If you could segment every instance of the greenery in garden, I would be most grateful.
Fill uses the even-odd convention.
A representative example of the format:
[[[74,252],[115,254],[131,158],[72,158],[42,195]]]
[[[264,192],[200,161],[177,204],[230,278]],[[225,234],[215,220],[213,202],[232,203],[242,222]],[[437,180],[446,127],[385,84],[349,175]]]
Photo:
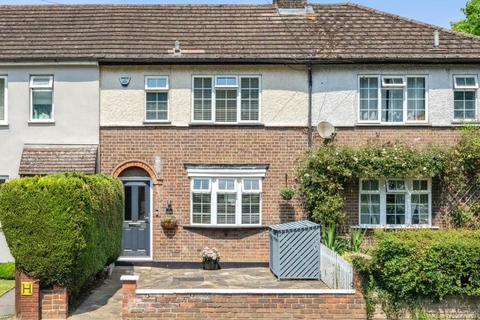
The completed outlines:
[[[452,29],[460,32],[469,33],[476,35],[480,35],[480,0],[468,0],[466,6],[462,10],[465,15],[465,19],[457,22],[451,22]]]
[[[123,199],[123,190],[121,182],[116,178],[100,175],[58,174],[48,176],[13,179],[4,184],[0,191],[0,219],[5,235],[18,269],[40,280],[43,286],[58,284],[66,287],[72,295],[76,295],[81,287],[89,281],[108,264],[116,260],[121,252]]]
[[[332,145],[322,147],[308,155],[303,166],[298,174],[299,192],[303,199],[306,207],[312,214],[313,219],[324,226],[332,224],[338,225],[343,222],[345,206],[344,188],[347,182],[364,178],[397,177],[433,177],[441,173],[448,153],[440,149],[417,150],[413,148],[401,145],[392,145],[369,145],[364,148],[357,149]]]
[[[11,262],[7,263],[0,263],[0,279],[9,280],[13,280],[15,277],[15,264]]]
[[[395,314],[405,304],[413,310],[421,299],[431,299],[439,301],[450,295],[480,296],[480,230],[446,229],[448,230],[413,230],[393,232],[377,231],[375,235],[377,239],[375,246],[369,251],[369,256],[356,256],[353,261],[356,268],[362,275],[363,293],[369,306],[370,315],[376,303],[382,304],[387,314]]]

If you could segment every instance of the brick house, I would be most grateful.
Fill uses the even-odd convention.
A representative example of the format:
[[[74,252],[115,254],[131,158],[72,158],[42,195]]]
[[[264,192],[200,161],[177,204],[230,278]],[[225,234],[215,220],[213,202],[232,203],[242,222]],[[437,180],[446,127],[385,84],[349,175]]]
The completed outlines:
[[[200,250],[205,246],[218,247],[223,261],[264,262],[268,260],[268,225],[308,218],[299,200],[284,201],[279,194],[281,187],[294,185],[296,168],[308,149],[324,143],[314,129],[320,121],[328,121],[337,129],[334,143],[358,146],[373,140],[381,142],[400,141],[423,148],[436,144],[454,144],[457,138],[455,128],[462,122],[479,120],[476,108],[480,59],[480,38],[454,32],[352,4],[308,5],[300,0],[278,1],[270,5],[194,5],[111,6],[105,5],[34,7],[4,7],[0,10],[28,15],[41,25],[54,17],[59,24],[45,32],[45,37],[56,50],[47,50],[41,42],[33,41],[27,51],[11,56],[0,52],[1,59],[27,60],[90,61],[98,62],[99,82],[99,166],[102,173],[118,176],[125,184],[124,261],[200,261]],[[440,225],[436,181],[396,178],[395,179],[358,181],[347,188],[348,225],[367,227],[430,227]],[[167,214],[173,214],[179,223],[175,229],[165,229],[160,223]],[[12,15],[5,14],[11,23],[20,24]],[[33,33],[35,25],[22,25]]]

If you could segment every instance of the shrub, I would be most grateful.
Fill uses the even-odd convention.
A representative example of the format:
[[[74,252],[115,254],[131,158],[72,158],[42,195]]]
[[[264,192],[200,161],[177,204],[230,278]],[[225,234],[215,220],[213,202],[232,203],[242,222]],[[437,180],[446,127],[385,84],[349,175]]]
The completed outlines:
[[[116,178],[100,175],[58,174],[49,176],[14,179],[7,182],[0,191],[0,217],[5,235],[18,269],[40,280],[42,286],[58,284],[66,287],[74,296],[81,287],[93,278],[105,265],[115,261],[121,252],[123,197],[122,183]]]
[[[280,190],[280,195],[284,201],[285,200],[288,201],[292,199],[295,195],[295,190],[291,187],[285,187]]]
[[[363,273],[373,277],[376,287],[391,294],[396,300],[405,302],[415,301],[419,298],[429,298],[437,300],[441,300],[449,295],[480,296],[480,231],[462,230],[412,230],[396,232],[379,232],[375,235],[379,238],[371,252],[372,260],[367,264],[356,263]]]
[[[15,278],[15,264],[13,263],[1,263],[0,266],[0,279],[9,280],[11,280]]]

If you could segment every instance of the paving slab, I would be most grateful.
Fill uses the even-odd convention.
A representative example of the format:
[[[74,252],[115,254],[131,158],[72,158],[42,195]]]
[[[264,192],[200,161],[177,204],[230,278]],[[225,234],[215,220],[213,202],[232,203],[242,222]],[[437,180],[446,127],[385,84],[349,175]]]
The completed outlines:
[[[14,315],[15,311],[15,289],[11,289],[11,290],[1,296],[0,297],[0,319],[9,318],[9,315],[10,316]]]

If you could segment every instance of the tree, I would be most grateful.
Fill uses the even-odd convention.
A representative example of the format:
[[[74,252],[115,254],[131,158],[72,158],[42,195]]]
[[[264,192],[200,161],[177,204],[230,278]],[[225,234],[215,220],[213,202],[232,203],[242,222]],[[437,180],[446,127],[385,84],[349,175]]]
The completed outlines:
[[[476,35],[480,35],[480,0],[469,0],[466,4],[465,8],[462,8],[462,12],[466,15],[465,19],[460,21],[451,23],[453,30]]]

